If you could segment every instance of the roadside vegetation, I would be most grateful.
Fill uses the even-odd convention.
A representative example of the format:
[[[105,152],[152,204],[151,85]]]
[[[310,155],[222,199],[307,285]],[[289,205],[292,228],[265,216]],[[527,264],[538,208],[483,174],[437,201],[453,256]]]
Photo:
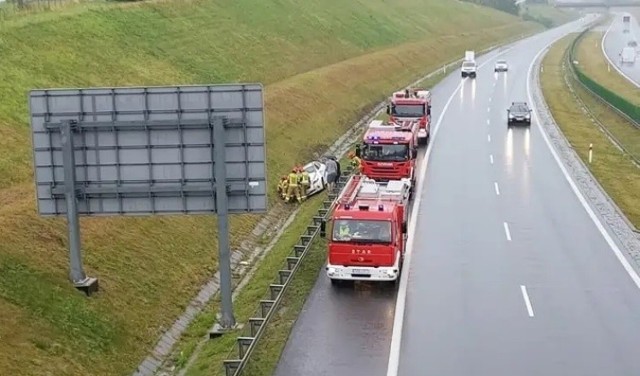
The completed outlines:
[[[538,22],[548,28],[555,27],[579,18],[579,13],[573,10],[567,9],[556,8],[550,5],[546,1],[540,2],[534,2],[526,1],[522,7],[522,16],[524,20]]]
[[[565,59],[564,53],[577,35],[573,34],[554,44],[543,61],[544,69],[541,75],[543,94],[557,123],[572,146],[602,186],[636,228],[640,228],[640,169],[628,156],[623,154],[585,113],[565,82],[565,74],[569,75],[568,69],[562,69]],[[639,153],[640,131],[630,132],[629,124],[614,111],[596,99],[579,85],[577,81],[568,77],[576,94],[585,104],[597,120],[611,132],[635,147],[634,152]],[[593,159],[591,164],[588,163],[589,144],[593,144]],[[594,60],[596,55],[590,55]]]
[[[579,65],[585,74],[598,83],[608,89],[614,92],[633,104],[640,106],[640,90],[619,73],[614,67],[610,65],[603,53],[601,43],[604,31],[591,31],[581,40],[577,49],[577,60]],[[616,63],[617,59],[611,59]]]
[[[272,206],[281,205],[275,197],[275,180],[293,164],[306,161],[323,150],[363,114],[397,87],[462,55],[465,49],[485,47],[516,35],[537,30],[539,26],[490,9],[442,0],[405,0],[394,3],[392,13],[384,0],[306,2],[223,1],[189,0],[123,4],[84,4],[54,12],[6,15],[0,24],[0,47],[4,52],[0,71],[0,182],[0,322],[0,374],[125,374],[133,370],[217,267],[215,219],[201,216],[150,218],[82,218],[81,227],[86,273],[100,278],[101,292],[88,300],[68,283],[66,226],[62,219],[39,219],[35,207],[26,93],[31,88],[218,83],[233,81],[261,81],[266,88],[268,164]],[[261,218],[257,215],[244,215],[231,217],[231,245],[236,250]],[[248,298],[237,302],[238,313],[253,310],[256,302]],[[312,201],[301,208],[300,219],[314,212]],[[265,286],[250,286],[256,289],[262,294]]]

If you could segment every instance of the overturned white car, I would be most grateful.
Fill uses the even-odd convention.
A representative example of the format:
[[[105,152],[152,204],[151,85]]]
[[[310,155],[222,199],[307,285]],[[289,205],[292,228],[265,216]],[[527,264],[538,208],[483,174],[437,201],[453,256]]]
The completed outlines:
[[[325,190],[327,178],[326,173],[326,165],[321,162],[316,160],[309,163],[302,168],[307,171],[309,175],[310,179],[310,186],[307,195],[307,197]]]

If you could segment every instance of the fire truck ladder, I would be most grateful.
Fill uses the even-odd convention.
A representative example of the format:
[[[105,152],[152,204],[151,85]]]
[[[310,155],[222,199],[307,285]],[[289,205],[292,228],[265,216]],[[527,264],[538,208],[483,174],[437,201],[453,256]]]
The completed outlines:
[[[396,180],[385,183],[381,183],[362,175],[354,175],[350,180],[345,187],[345,190],[339,201],[340,205],[352,204],[357,198],[361,199],[384,200],[386,201],[391,200],[395,201],[400,197],[404,200],[408,198],[410,194],[411,186],[409,179]]]

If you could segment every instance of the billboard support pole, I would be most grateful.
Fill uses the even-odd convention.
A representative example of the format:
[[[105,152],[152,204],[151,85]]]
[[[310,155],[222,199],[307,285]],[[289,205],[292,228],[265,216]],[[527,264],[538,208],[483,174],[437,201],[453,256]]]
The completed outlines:
[[[222,309],[220,321],[220,325],[223,330],[228,330],[233,329],[236,323],[233,313],[231,279],[230,251],[229,246],[228,212],[227,179],[225,149],[226,137],[225,130],[227,123],[227,118],[216,117],[213,119],[214,157],[214,168],[216,209],[218,225],[218,242],[220,283],[221,303]]]
[[[76,288],[88,295],[98,290],[98,282],[96,278],[91,278],[87,277],[84,271],[82,262],[79,218],[77,206],[77,197],[75,167],[75,162],[73,132],[78,122],[74,120],[67,120],[62,122],[60,127],[64,177],[66,210],[69,239],[68,238],[70,259],[70,278]]]

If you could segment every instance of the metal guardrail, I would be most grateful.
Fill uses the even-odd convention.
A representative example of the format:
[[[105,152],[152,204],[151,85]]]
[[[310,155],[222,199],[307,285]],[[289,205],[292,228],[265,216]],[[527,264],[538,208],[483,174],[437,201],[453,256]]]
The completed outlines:
[[[237,337],[237,357],[233,355],[236,349],[232,349],[223,364],[226,376],[238,376],[242,375],[247,364],[260,339],[266,330],[266,326],[277,311],[283,296],[292,279],[309,250],[313,242],[320,231],[320,225],[327,217],[335,203],[339,193],[350,177],[352,169],[347,167],[338,180],[335,190],[328,195],[328,199],[323,202],[322,206],[307,227],[306,231],[301,235],[298,242],[293,248],[282,267],[262,300],[260,300],[258,308],[248,321],[248,325],[244,328],[242,334]]]
[[[574,63],[579,42],[583,39],[586,34],[592,28],[587,28],[577,36],[570,46],[569,51],[570,66],[573,74],[578,82],[601,102],[621,115],[637,128],[640,129],[640,106],[635,105],[619,95],[603,86],[591,78],[586,74]]]
[[[577,82],[583,88],[593,97],[600,102],[619,113],[628,120],[635,126],[640,128],[640,124],[637,123],[595,92],[587,85],[582,81],[580,75],[589,78],[584,73],[580,72],[579,68],[575,66],[574,61],[575,53],[577,46],[582,39],[592,28],[587,28],[578,35],[573,41],[569,48],[565,52],[565,62],[569,68],[571,80],[566,80],[569,87],[572,92],[574,97],[579,103],[583,109],[596,124],[600,129],[621,151],[632,159],[636,165],[640,167],[640,158],[628,150],[620,140],[601,122],[598,119],[580,97],[576,93],[570,81]]]

